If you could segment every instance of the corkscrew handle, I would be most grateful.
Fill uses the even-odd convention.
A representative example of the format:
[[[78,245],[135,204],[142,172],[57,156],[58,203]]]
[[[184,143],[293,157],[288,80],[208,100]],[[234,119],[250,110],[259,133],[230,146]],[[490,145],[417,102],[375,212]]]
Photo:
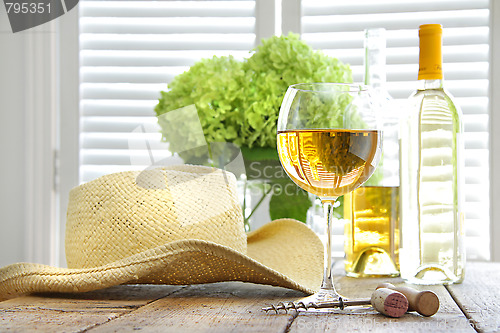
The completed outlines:
[[[388,316],[395,317],[400,317],[407,311],[415,311],[424,316],[432,316],[439,310],[439,300],[436,294],[430,290],[420,291],[410,287],[404,286],[395,286],[389,283],[381,283],[376,289],[372,295],[371,299],[345,300],[340,299],[338,302],[316,302],[304,303],[303,301],[282,303],[268,307],[262,309],[267,312],[273,309],[277,314],[279,310],[289,311],[287,310],[294,310],[314,308],[338,308],[342,309],[346,306],[372,305],[378,311]]]
[[[432,316],[438,311],[439,307],[439,299],[435,293],[429,290],[424,291],[420,291],[410,287],[404,286],[395,286],[389,283],[383,283],[379,285],[378,284],[377,289],[382,288],[386,288],[397,291],[405,295],[407,299],[409,304],[408,311],[415,311],[424,316]]]

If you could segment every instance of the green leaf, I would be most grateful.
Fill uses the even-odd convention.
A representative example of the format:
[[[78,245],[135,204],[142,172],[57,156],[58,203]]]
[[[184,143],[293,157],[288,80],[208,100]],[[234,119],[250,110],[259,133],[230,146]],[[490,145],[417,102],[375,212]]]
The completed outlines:
[[[270,206],[269,211],[271,220],[282,218],[292,218],[304,222],[306,221],[308,209],[313,205],[307,193],[290,181],[291,182],[282,182],[281,186],[275,186],[276,189],[282,189],[273,191],[270,201]]]

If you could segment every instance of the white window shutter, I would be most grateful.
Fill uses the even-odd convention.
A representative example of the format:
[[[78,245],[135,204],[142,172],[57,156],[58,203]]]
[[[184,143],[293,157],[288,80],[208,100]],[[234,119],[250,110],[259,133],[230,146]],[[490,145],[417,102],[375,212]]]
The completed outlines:
[[[488,139],[489,117],[489,29],[490,17],[488,0],[467,1],[463,0],[420,0],[416,1],[384,0],[373,1],[369,0],[337,1],[319,0],[301,0],[301,29],[302,39],[314,47],[351,65],[354,81],[359,82],[363,81],[363,30],[367,28],[385,28],[387,40],[387,86],[390,94],[397,99],[405,99],[416,89],[418,66],[418,26],[427,23],[439,23],[443,25],[443,68],[446,88],[455,96],[462,109],[464,117],[466,156],[466,178],[465,195],[467,255],[469,259],[488,260],[490,256],[489,231],[490,226],[489,207],[489,162]]]
[[[157,122],[154,111],[162,90],[166,91],[173,77],[185,71],[198,60],[214,56],[231,55],[237,58],[247,57],[256,40],[256,29],[262,37],[271,34],[256,27],[256,1],[94,1],[82,0],[79,5],[80,15],[80,107],[81,117],[80,140],[80,181],[85,182],[105,174],[134,168],[142,169],[148,166],[135,164],[130,162],[145,160],[149,152],[145,149],[133,149],[146,140],[160,142],[160,133],[144,133],[139,126],[154,128]],[[264,4],[260,7],[262,13],[267,13],[269,8]]]
[[[174,76],[184,71],[201,58],[231,54],[237,58],[247,57],[259,38],[273,35],[266,30],[272,28],[270,11],[281,3],[283,32],[294,31],[302,34],[302,39],[317,49],[351,64],[355,81],[361,81],[363,69],[363,29],[374,27],[387,28],[387,76],[389,92],[397,99],[406,98],[415,89],[418,66],[418,25],[425,23],[440,23],[444,25],[443,46],[445,85],[457,99],[464,113],[466,148],[466,222],[468,258],[473,259],[489,259],[489,163],[488,140],[489,116],[488,112],[489,98],[490,0],[408,0],[354,0],[350,1],[328,0],[301,0],[149,1],[97,1],[81,0],[79,4],[80,16],[80,107],[81,117],[80,140],[80,181],[87,181],[107,173],[135,168],[142,169],[148,165],[131,165],[131,160],[145,160],[146,150],[130,149],[129,143],[160,140],[160,134],[137,131],[138,126],[155,126],[154,108],[160,95]],[[260,25],[258,15],[264,15],[263,20]]]

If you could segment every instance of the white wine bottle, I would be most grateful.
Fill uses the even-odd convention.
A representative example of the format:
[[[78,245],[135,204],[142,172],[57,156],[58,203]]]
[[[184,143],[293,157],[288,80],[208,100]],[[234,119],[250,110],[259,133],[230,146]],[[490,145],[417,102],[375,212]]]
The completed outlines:
[[[443,87],[442,56],[441,50],[442,40],[442,27],[438,24],[427,24],[419,27],[420,48],[418,80],[421,87],[409,98],[410,109],[400,133],[401,137],[401,185],[400,189],[402,236],[400,259],[401,276],[410,283],[425,284],[442,284],[459,283],[463,281],[465,264],[463,194],[464,179],[463,178],[464,156],[462,112],[451,96]]]
[[[374,99],[373,103],[383,130],[383,150],[381,159],[374,173],[368,181],[362,186],[344,196],[344,235],[345,267],[346,275],[352,277],[368,277],[399,276],[399,270],[399,193],[399,145],[398,138],[399,116],[394,107],[394,101],[386,89],[386,29],[366,29],[364,43],[365,51],[364,64],[365,68],[364,83],[371,88]]]

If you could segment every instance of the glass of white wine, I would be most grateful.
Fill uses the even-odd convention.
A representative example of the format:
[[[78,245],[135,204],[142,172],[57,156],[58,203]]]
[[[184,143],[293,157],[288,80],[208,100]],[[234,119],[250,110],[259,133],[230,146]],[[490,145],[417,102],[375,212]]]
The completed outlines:
[[[332,220],[333,206],[338,197],[350,192],[360,186],[372,175],[380,159],[381,151],[382,133],[378,126],[371,94],[366,86],[355,84],[325,83],[305,83],[290,86],[285,94],[281,107],[278,120],[277,148],[282,166],[288,175],[299,187],[319,197],[323,205],[327,239],[325,254],[325,265],[322,285],[318,292],[301,301],[305,303],[328,301],[338,301],[342,298],[335,290],[332,278]]]

